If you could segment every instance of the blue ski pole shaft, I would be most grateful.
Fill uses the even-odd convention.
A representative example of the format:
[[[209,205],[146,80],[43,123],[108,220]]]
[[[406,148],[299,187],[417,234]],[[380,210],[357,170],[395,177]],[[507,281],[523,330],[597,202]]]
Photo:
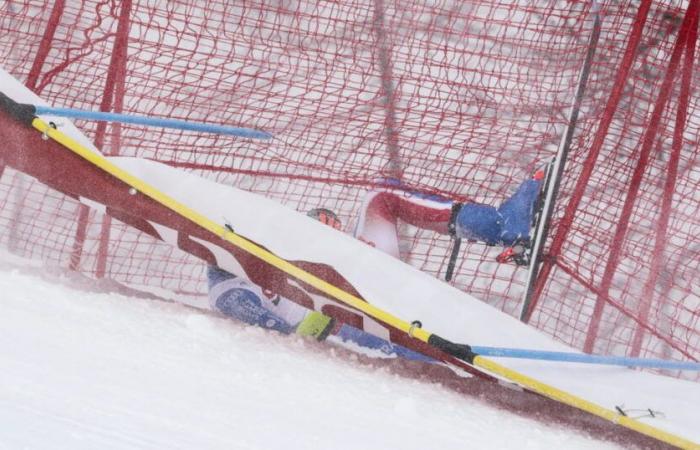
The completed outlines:
[[[638,367],[679,370],[700,370],[700,363],[696,362],[668,361],[669,360],[637,358],[606,356],[601,356],[585,354],[525,349],[471,346],[472,351],[477,354],[483,356],[512,358],[516,358],[563,362],[571,362],[592,364],[611,365],[631,367]]]
[[[272,138],[272,134],[266,132],[248,128],[244,128],[213,124],[147,116],[91,111],[68,108],[58,108],[43,106],[35,106],[36,115],[51,115],[70,118],[125,123],[166,128],[230,135],[235,136],[256,139],[268,139]]]

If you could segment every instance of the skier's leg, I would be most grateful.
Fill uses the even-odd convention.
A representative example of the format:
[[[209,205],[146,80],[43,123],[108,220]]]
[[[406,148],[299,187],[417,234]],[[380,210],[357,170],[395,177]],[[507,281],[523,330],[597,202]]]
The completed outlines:
[[[465,203],[458,210],[454,218],[454,232],[457,237],[467,239],[480,241],[490,245],[494,245],[499,242],[502,231],[502,217],[498,210],[492,206],[478,203]]]
[[[532,178],[525,181],[519,186],[515,193],[498,208],[487,205],[475,203],[466,203],[458,210],[454,219],[454,232],[459,237],[481,241],[491,245],[498,244],[509,246],[519,242],[529,242],[534,205],[539,195],[544,171],[538,171]]]
[[[384,192],[376,192],[372,191],[366,195],[363,202],[354,235],[360,240],[376,248],[397,258],[400,256],[397,226],[397,219],[394,206],[391,200],[391,195]]]
[[[395,257],[399,257],[399,244],[397,227],[398,219],[422,229],[432,230],[444,234],[448,234],[448,226],[453,202],[436,196],[427,195],[395,188],[387,188],[373,191],[368,193],[365,198],[361,209],[355,234],[357,238]]]
[[[400,253],[397,232],[397,221],[402,221],[422,229],[432,230],[442,234],[453,234],[461,238],[477,240],[492,245],[499,243],[502,230],[502,218],[498,210],[492,206],[470,202],[461,204],[439,197],[397,189],[389,188],[370,192],[365,198],[355,235],[356,237],[385,252],[397,257]]]
[[[522,183],[514,194],[498,208],[488,205],[470,202],[459,205],[439,197],[427,196],[418,193],[391,188],[371,192],[366,196],[361,212],[355,236],[385,252],[397,257],[399,256],[399,247],[396,222],[400,220],[423,229],[429,229],[444,234],[450,232],[461,238],[480,241],[490,245],[500,244],[509,246],[529,239],[534,203],[537,199],[543,179],[536,174],[533,178]]]

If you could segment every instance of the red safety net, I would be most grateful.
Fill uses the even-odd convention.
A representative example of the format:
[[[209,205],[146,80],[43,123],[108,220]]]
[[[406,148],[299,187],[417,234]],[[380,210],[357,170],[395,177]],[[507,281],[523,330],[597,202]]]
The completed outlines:
[[[591,1],[410,1],[369,0],[268,2],[99,0],[57,1],[8,0],[0,5],[0,65],[55,106],[169,117],[256,128],[273,133],[274,140],[265,141],[136,126],[75,122],[107,154],[150,158],[273,198],[301,211],[323,206],[336,211],[350,231],[364,194],[380,181],[395,177],[414,189],[498,205],[523,178],[554,155],[565,130],[594,23]],[[602,26],[546,248],[546,259],[535,290],[529,322],[565,343],[597,353],[693,360],[700,358],[700,165],[697,158],[700,130],[700,74],[693,70],[697,32],[697,1],[625,1],[600,4]],[[165,295],[200,296],[206,293],[202,263],[6,168],[0,179],[0,241],[13,252]],[[515,316],[521,308],[526,269],[494,262],[500,249],[464,242],[452,284]],[[450,239],[406,226],[401,230],[404,260],[438,277],[444,276],[451,248]]]

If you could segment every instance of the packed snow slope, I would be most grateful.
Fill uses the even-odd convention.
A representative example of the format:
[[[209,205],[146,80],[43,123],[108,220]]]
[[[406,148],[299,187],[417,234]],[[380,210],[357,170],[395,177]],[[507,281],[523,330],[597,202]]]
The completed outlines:
[[[401,377],[387,370],[347,359],[343,349],[332,351],[296,337],[287,338],[177,304],[78,289],[55,277],[51,280],[37,276],[38,268],[28,269],[0,262],[0,449],[44,448],[77,450],[89,448],[170,449],[396,449],[406,450],[483,448],[498,449],[612,449],[618,446],[559,426],[552,426],[489,406],[484,401],[458,394],[438,384]]]

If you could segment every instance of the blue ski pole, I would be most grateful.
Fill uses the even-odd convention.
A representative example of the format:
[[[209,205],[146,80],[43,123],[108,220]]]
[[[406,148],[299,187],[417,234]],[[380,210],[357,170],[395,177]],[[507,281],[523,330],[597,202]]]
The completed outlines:
[[[639,367],[676,370],[692,370],[696,371],[700,370],[700,363],[696,362],[678,361],[671,361],[667,360],[593,355],[576,353],[547,351],[526,349],[477,346],[470,346],[473,352],[482,356],[512,358],[520,358],[524,359],[595,364],[611,365],[631,367]]]
[[[228,135],[256,139],[270,139],[273,137],[271,133],[248,128],[233,127],[229,126],[156,117],[104,112],[92,111],[67,108],[59,108],[44,106],[35,106],[35,114],[40,115],[52,115],[61,117],[103,121],[125,123],[202,132]]]

